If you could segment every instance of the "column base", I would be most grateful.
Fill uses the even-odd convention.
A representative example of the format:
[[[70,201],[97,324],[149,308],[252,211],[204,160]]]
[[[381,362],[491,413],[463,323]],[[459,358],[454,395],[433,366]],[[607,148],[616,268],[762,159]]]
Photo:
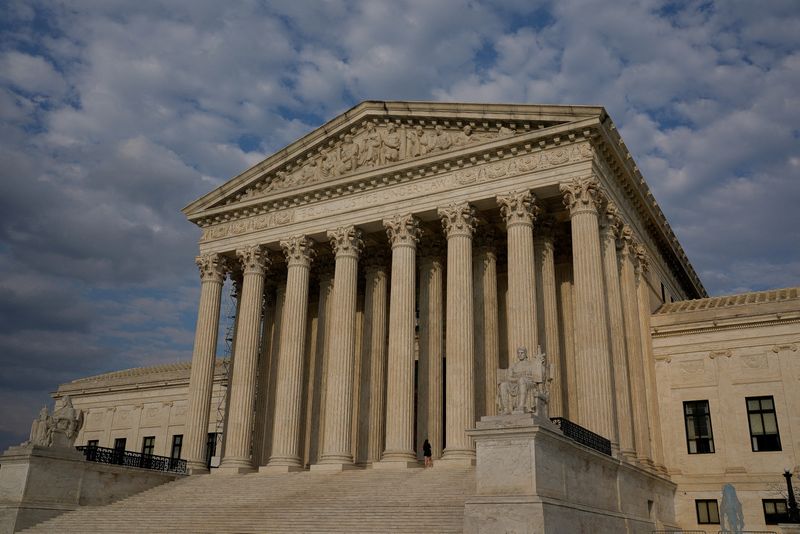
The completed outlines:
[[[187,468],[187,473],[190,475],[206,475],[210,474],[210,470],[207,466],[203,465],[198,466],[190,465]]]
[[[261,466],[257,469],[259,473],[281,473],[300,472],[305,471],[304,467],[292,465],[269,465]]]
[[[476,465],[476,451],[469,449],[465,449],[461,450],[445,450],[442,457],[434,464],[445,467],[470,467]]]
[[[332,472],[330,473],[352,470],[363,469],[362,468],[352,463],[335,463],[326,463],[314,464],[309,467],[312,472]]]
[[[215,469],[214,474],[241,474],[252,473],[256,471],[256,467],[252,465],[249,460],[235,459],[223,459],[219,467]]]
[[[393,470],[416,469],[424,467],[421,463],[415,460],[382,460],[382,461],[372,463],[370,468],[377,470]]]

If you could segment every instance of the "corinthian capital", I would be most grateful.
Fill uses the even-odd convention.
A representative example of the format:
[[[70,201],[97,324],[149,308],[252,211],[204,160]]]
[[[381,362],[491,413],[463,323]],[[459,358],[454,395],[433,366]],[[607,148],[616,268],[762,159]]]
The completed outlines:
[[[358,258],[364,246],[362,236],[362,232],[353,226],[348,226],[339,228],[327,232],[327,237],[329,238],[332,249],[336,257],[347,256]]]
[[[270,262],[267,251],[262,245],[250,245],[236,251],[236,254],[241,264],[243,273],[248,274],[252,273],[259,274],[264,274],[269,266]]]
[[[538,215],[540,210],[536,204],[536,197],[528,190],[513,191],[505,195],[497,195],[496,200],[502,216],[509,227],[518,224],[532,225]]]
[[[475,228],[477,223],[475,215],[475,210],[466,202],[454,202],[446,207],[438,209],[438,214],[442,221],[444,231],[447,238],[458,236],[462,236],[471,237]]]
[[[200,271],[201,281],[206,282],[215,282],[222,283],[226,275],[230,269],[226,258],[216,253],[206,253],[196,257],[195,262]]]
[[[639,243],[637,243],[634,247],[633,251],[635,255],[636,259],[636,270],[637,274],[641,274],[646,273],[649,269],[650,262],[648,254],[644,246]]]
[[[636,243],[632,229],[626,224],[622,224],[620,229],[619,236],[617,243],[617,247],[621,260],[629,257],[633,257],[634,253],[634,247]]]
[[[607,200],[605,203],[601,212],[599,221],[601,230],[608,239],[616,239],[620,234],[623,224],[617,207],[611,200]]]
[[[596,213],[603,197],[597,180],[592,176],[586,177],[574,178],[568,182],[560,184],[560,191],[562,192],[564,204],[570,211],[571,216],[581,213],[589,212]]]
[[[418,219],[409,214],[405,215],[396,215],[383,221],[383,225],[386,230],[388,238],[392,247],[399,246],[410,246],[415,247],[420,237],[420,228]]]
[[[313,246],[314,241],[302,235],[297,235],[280,242],[282,248],[286,257],[288,267],[295,265],[309,267],[315,254]]]

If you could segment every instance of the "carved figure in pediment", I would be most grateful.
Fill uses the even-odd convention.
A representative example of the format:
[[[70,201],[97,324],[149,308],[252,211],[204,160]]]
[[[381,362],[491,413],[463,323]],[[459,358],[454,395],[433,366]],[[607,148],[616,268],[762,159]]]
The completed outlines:
[[[338,163],[336,170],[339,175],[356,170],[359,160],[359,145],[353,141],[353,136],[350,134],[346,134],[343,143],[339,146]]]
[[[415,157],[427,154],[432,148],[433,144],[430,138],[421,125],[416,125],[414,129],[408,132],[407,136],[408,148],[407,148],[409,157]]]
[[[322,176],[327,177],[334,176],[339,163],[338,158],[338,150],[330,150],[322,157],[321,166],[321,172]]]
[[[306,165],[301,169],[300,174],[296,181],[299,185],[318,182],[321,178],[321,169],[319,160],[313,159],[306,163]]]
[[[501,137],[505,137],[512,136],[516,134],[516,130],[505,126],[501,126],[499,129],[499,136]]]
[[[366,124],[366,132],[362,140],[362,148],[360,152],[360,159],[359,164],[374,167],[380,164],[380,151],[382,142],[381,137],[375,126],[371,121]]]
[[[443,126],[437,125],[435,128],[435,130],[432,141],[432,149],[439,150],[446,150],[450,148],[453,144],[453,140],[451,134],[444,130]]]
[[[399,160],[401,140],[400,135],[397,131],[396,125],[392,123],[388,124],[382,143],[384,147],[383,153],[384,163],[391,163]]]

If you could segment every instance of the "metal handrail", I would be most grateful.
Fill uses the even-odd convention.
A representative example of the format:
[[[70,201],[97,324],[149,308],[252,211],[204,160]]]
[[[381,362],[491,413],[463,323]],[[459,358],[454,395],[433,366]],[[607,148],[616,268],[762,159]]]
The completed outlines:
[[[94,446],[77,446],[76,449],[83,454],[87,461],[115,465],[179,474],[187,474],[187,461],[181,459],[110,448]]]
[[[607,455],[611,456],[611,441],[565,418],[559,417],[555,417],[550,420],[560,428],[565,437],[567,437],[581,444]]]

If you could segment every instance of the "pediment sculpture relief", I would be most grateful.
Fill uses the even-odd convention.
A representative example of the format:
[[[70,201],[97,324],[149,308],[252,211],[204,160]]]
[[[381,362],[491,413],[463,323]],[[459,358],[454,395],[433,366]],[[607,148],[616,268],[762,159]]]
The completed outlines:
[[[297,167],[290,170],[280,169],[253,184],[244,191],[227,200],[226,204],[263,196],[272,192],[318,183],[356,172],[385,166],[401,161],[501,138],[516,135],[516,129],[507,125],[501,125],[495,131],[486,128],[481,131],[469,124],[457,129],[438,124],[433,126],[399,124],[392,122],[381,124],[367,120],[362,126],[351,130],[342,136],[339,141],[319,151]]]
[[[67,394],[64,398],[64,405],[60,408],[54,410],[52,414],[48,414],[47,408],[43,407],[38,416],[32,423],[30,437],[23,445],[35,445],[45,447],[73,447],[78,434],[83,424],[84,418],[83,412],[74,408],[71,399]]]
[[[539,346],[533,359],[529,359],[527,348],[521,346],[517,351],[517,360],[511,363],[508,369],[497,369],[497,395],[496,400],[498,413],[502,415],[531,413],[544,419],[549,419],[548,406],[550,391],[550,384],[552,380],[551,365],[546,362],[546,357]]]

